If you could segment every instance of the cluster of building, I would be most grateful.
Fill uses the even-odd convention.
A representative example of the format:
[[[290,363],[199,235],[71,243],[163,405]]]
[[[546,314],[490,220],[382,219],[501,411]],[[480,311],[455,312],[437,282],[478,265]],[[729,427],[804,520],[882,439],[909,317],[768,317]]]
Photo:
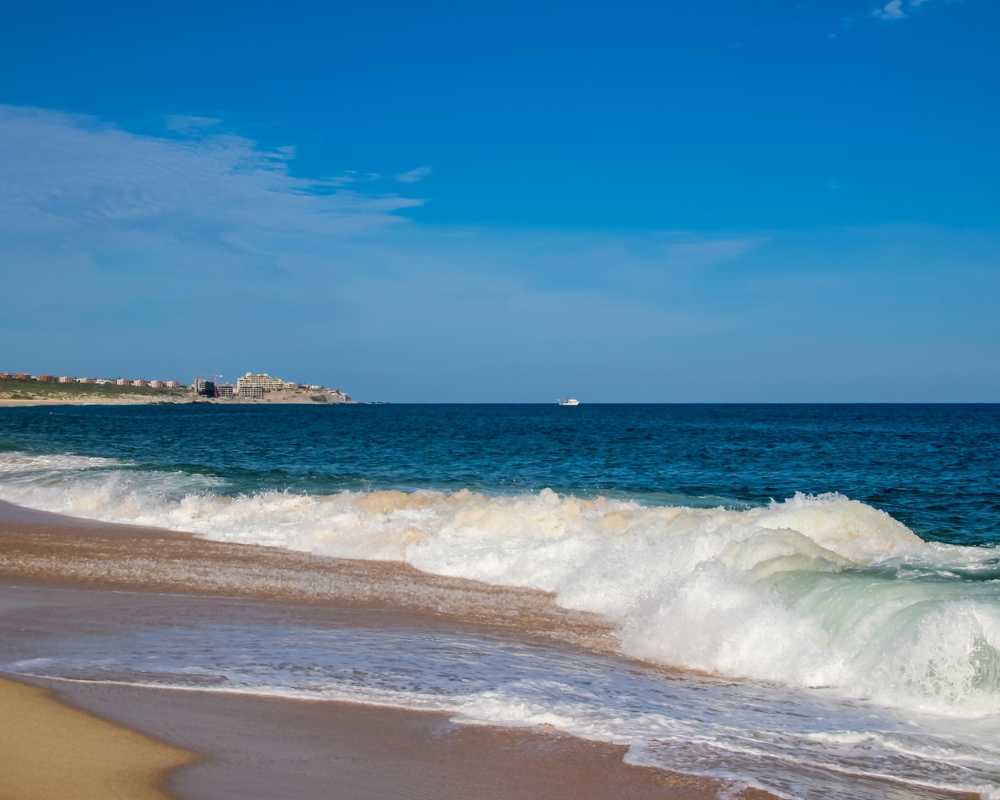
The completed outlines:
[[[179,389],[182,385],[177,381],[169,381],[155,380],[149,381],[141,379],[133,380],[121,378],[113,379],[78,378],[67,376],[58,377],[50,375],[40,375],[36,376],[25,373],[0,373],[0,380],[36,381],[43,383],[58,383],[63,384],[74,383],[100,385],[111,384],[121,386]]]
[[[236,384],[221,384],[205,379],[196,379],[192,387],[199,396],[227,399],[239,399],[262,400],[267,393],[276,392],[321,392],[333,395],[335,400],[350,401],[349,397],[338,389],[331,390],[319,385],[299,384],[272,377],[267,374],[254,374],[247,372],[245,376],[238,378]]]
[[[300,384],[271,377],[267,374],[248,373],[236,381],[235,385],[218,383],[214,380],[197,379],[190,387],[198,396],[208,398],[255,400],[264,400],[267,394],[277,392],[283,393],[268,399],[273,402],[302,402],[309,401],[336,402],[353,402],[349,396],[337,389],[332,390],[319,385]],[[156,389],[177,389],[188,388],[175,381],[150,380],[77,378],[68,376],[34,375],[23,373],[0,373],[0,380],[10,380],[65,384],[73,383],[99,385],[109,384],[118,386],[145,387]]]

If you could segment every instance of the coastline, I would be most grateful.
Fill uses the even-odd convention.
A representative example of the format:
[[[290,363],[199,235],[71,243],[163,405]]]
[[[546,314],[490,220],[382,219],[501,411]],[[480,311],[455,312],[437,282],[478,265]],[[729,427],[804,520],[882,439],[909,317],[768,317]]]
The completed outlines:
[[[156,792],[163,770],[171,770],[161,784],[167,796],[183,800],[328,797],[330,786],[338,787],[337,796],[365,797],[518,798],[602,798],[695,800],[717,796],[718,782],[624,763],[627,747],[588,741],[547,729],[453,724],[446,713],[408,710],[329,700],[309,700],[205,690],[175,689],[12,676],[7,681],[51,690],[19,714],[39,731],[32,757],[79,770],[63,753],[74,751],[80,735],[69,731],[67,741],[46,738],[51,724],[43,706],[77,710],[99,725],[114,723],[115,734],[165,742],[175,761],[159,763],[158,773],[143,772],[146,792]],[[586,640],[588,646],[613,647],[609,629],[591,616],[562,611],[542,592],[493,588],[470,581],[435,578],[403,565],[342,561],[260,547],[208,542],[183,533],[82,520],[0,503],[0,589],[26,596],[38,591],[58,606],[60,592],[85,592],[95,603],[94,621],[99,624],[102,598],[127,592],[168,592],[301,607],[303,613],[341,614],[368,624],[472,626],[501,632],[519,629],[527,636],[571,646]],[[26,800],[57,796],[38,789],[13,794]],[[164,795],[130,792],[123,796],[160,800]],[[109,769],[123,768],[120,759],[111,758]],[[766,793],[743,793],[744,797],[767,797]]]
[[[624,763],[625,747],[590,742],[550,731],[453,724],[444,713],[413,711],[333,701],[304,700],[207,691],[33,679],[24,682],[47,688],[64,704],[167,743],[169,747],[193,750],[201,756],[173,766],[162,783],[164,793],[175,800],[308,800],[333,797],[370,798],[440,798],[444,800],[530,800],[544,796],[550,800],[706,800],[717,797],[719,783]],[[746,800],[769,797],[763,792],[743,793]]]
[[[261,399],[231,398],[213,398],[191,397],[177,398],[153,396],[125,396],[120,398],[95,396],[90,396],[63,398],[0,398],[0,407],[73,406],[170,405],[357,405],[357,400],[313,400],[310,396],[286,398],[270,398],[267,394]]]

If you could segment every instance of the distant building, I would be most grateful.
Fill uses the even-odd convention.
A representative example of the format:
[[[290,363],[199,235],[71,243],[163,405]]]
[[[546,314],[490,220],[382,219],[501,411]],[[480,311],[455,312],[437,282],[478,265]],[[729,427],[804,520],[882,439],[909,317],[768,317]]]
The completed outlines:
[[[256,400],[263,399],[265,391],[263,387],[259,386],[242,386],[237,389],[238,396],[243,399],[252,399]]]
[[[0,380],[10,380],[15,379],[15,375],[10,373],[0,373]]]
[[[26,373],[20,373],[15,375],[15,379],[23,381],[29,381],[33,379],[31,375]]]
[[[215,397],[216,384],[212,381],[201,379],[196,379],[194,382],[194,387],[195,391],[199,396],[208,397]]]
[[[141,379],[131,381],[131,385],[137,387],[148,387],[149,384],[148,381]]]
[[[231,399],[234,397],[235,391],[235,386],[228,384],[217,384],[215,388],[215,396],[220,398]]]
[[[40,382],[44,382],[47,383],[56,382],[55,376],[49,375],[41,375],[36,379]]]
[[[160,380],[154,380],[149,382],[149,386],[152,388],[164,388],[164,382]]]
[[[238,394],[245,388],[260,388],[263,392],[280,391],[285,387],[285,382],[280,379],[271,377],[267,374],[254,375],[249,372],[244,376],[238,379],[236,385]]]
[[[173,389],[177,389],[181,387],[178,381],[167,381],[165,384],[166,388]]]
[[[82,384],[94,384],[98,381],[92,378],[88,378],[78,378],[78,382]]]
[[[119,386],[127,386],[131,383],[128,379],[120,378],[115,380],[115,384]]]
[[[75,377],[63,376],[58,378],[58,383],[76,383]]]

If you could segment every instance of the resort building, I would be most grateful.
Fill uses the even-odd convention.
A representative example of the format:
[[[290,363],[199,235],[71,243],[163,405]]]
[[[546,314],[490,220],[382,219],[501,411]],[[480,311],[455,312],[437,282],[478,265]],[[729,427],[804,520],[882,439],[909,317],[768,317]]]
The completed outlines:
[[[285,381],[278,378],[273,378],[266,374],[255,375],[248,372],[245,376],[238,379],[236,385],[238,394],[243,388],[258,387],[264,392],[279,391],[285,388]]]
[[[265,391],[261,386],[239,386],[239,381],[243,379],[238,379],[237,395],[243,399],[254,399],[256,400],[263,399]]]
[[[66,376],[58,377],[58,383],[75,383],[76,379],[73,377]]]
[[[152,388],[164,388],[164,382],[160,380],[154,380],[149,382],[149,386]]]
[[[130,385],[130,381],[128,379],[120,378],[115,381],[116,386],[117,385],[122,386],[126,386]]]
[[[216,384],[216,397],[228,399],[232,399],[234,397],[235,387],[229,384]]]
[[[78,382],[82,384],[94,384],[98,381],[92,378],[85,378],[87,377],[78,379]]]
[[[19,373],[14,376],[16,380],[29,381],[33,379],[30,374],[23,373]]]
[[[178,381],[168,381],[165,383],[165,387],[171,389],[177,389],[181,387]]]
[[[36,378],[40,382],[44,382],[48,383],[55,382],[56,380],[55,376],[49,375],[41,375]]]
[[[15,379],[15,375],[10,373],[0,373],[0,380],[11,380]]]
[[[147,380],[138,379],[140,380],[135,380],[131,381],[131,385],[137,387],[146,387],[149,385]]]

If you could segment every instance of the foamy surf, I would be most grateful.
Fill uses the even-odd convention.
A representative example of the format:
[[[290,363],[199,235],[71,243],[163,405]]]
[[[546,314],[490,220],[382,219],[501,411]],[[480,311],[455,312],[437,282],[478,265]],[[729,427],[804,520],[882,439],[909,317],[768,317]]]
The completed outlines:
[[[473,492],[346,492],[323,496],[274,492],[228,497],[222,479],[186,473],[141,471],[109,460],[70,456],[44,457],[0,455],[0,498],[30,507],[113,522],[126,522],[191,532],[215,540],[265,545],[345,558],[403,561],[430,573],[552,592],[563,607],[600,613],[617,625],[623,653],[671,666],[798,687],[834,687],[842,693],[902,709],[969,718],[1000,712],[1000,553],[997,549],[927,544],[886,513],[840,495],[797,496],[764,507],[741,510],[646,506],[634,501],[566,497],[550,492],[493,497]]]

